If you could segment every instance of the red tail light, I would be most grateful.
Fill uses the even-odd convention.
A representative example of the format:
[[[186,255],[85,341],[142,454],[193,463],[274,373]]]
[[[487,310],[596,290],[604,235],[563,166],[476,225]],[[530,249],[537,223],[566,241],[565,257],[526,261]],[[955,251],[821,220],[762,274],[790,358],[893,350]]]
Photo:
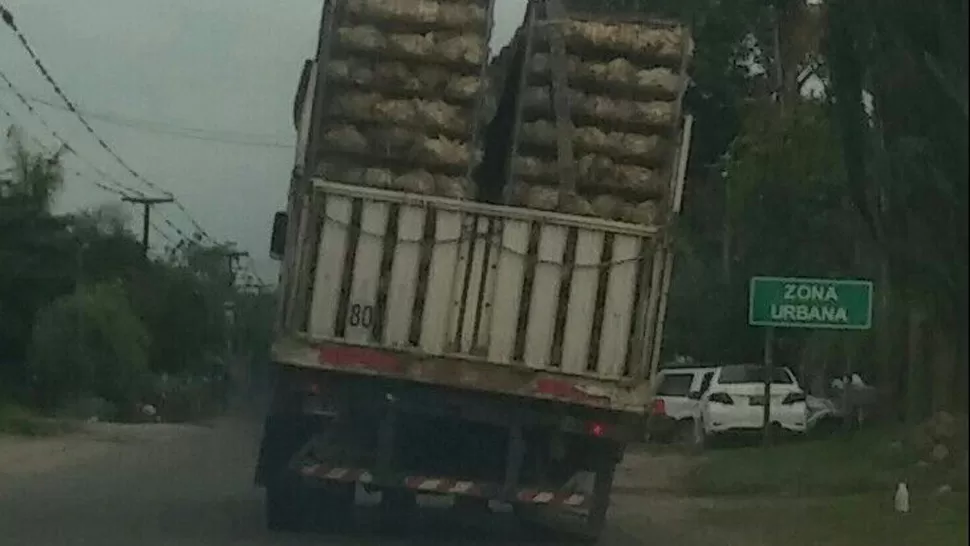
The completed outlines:
[[[591,436],[598,437],[602,437],[606,435],[608,431],[607,426],[602,423],[594,422],[589,422],[587,428],[588,432]]]
[[[653,403],[651,410],[651,414],[657,416],[662,416],[666,415],[665,402],[663,399],[656,399]]]

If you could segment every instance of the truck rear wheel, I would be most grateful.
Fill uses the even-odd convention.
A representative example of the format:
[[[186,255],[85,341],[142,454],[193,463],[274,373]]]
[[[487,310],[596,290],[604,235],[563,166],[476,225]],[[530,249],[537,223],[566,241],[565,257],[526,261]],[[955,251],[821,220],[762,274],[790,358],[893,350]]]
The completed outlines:
[[[304,513],[304,504],[300,494],[300,488],[285,484],[274,484],[266,487],[265,492],[265,515],[267,527],[273,531],[301,531],[305,523]]]
[[[339,528],[347,524],[352,516],[356,490],[354,484],[335,484],[322,488],[312,488],[290,484],[275,484],[266,488],[265,506],[267,527],[271,530],[296,532],[311,529],[330,529]]]
[[[384,489],[381,494],[380,509],[380,519],[382,529],[387,532],[402,532],[409,529],[417,511],[417,498],[415,493],[409,490],[393,488],[395,489]]]

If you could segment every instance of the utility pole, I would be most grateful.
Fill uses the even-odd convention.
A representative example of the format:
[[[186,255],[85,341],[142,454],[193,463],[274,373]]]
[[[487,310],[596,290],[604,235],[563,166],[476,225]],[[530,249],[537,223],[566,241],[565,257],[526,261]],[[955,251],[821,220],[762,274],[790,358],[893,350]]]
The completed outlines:
[[[228,261],[228,266],[230,274],[230,280],[231,286],[235,286],[236,274],[236,268],[237,268],[239,259],[249,256],[249,253],[245,251],[226,251],[225,255]]]
[[[174,202],[174,198],[170,196],[168,197],[133,197],[127,196],[122,198],[123,201],[144,206],[143,207],[142,246],[143,246],[143,257],[147,258],[149,246],[149,233],[151,212],[151,208],[156,205],[170,203]]]
[[[238,386],[248,388],[248,378],[246,378],[237,354],[236,337],[238,333],[236,329],[237,323],[237,309],[235,303],[232,299],[227,299],[224,303],[224,309],[226,324],[226,355],[227,371],[232,378],[233,375]],[[229,288],[234,289],[236,280],[236,270],[239,259],[250,255],[247,251],[227,250],[223,253],[227,261],[229,276]]]

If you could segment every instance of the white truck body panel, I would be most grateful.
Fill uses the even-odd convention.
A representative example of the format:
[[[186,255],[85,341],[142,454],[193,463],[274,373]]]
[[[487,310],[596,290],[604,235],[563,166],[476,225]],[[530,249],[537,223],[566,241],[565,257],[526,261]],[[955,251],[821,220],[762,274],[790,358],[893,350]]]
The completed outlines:
[[[492,363],[613,380],[644,377],[655,338],[647,323],[657,321],[661,275],[655,273],[667,259],[659,229],[588,218],[349,186],[318,180],[313,184],[317,218],[310,217],[305,244],[316,245],[305,333],[312,339],[419,351],[425,355],[485,358]]]

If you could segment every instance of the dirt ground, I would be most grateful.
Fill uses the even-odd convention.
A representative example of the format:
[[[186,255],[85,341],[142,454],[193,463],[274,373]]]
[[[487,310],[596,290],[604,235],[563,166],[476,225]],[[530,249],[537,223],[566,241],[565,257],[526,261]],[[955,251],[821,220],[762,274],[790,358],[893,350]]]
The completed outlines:
[[[0,526],[14,543],[35,546],[89,544],[104,546],[138,543],[149,545],[310,544],[355,545],[494,544],[504,546],[532,544],[515,538],[514,527],[498,517],[494,522],[482,522],[477,531],[456,530],[452,538],[398,541],[371,537],[366,530],[352,538],[324,539],[300,536],[289,542],[267,534],[261,523],[262,499],[250,480],[258,428],[242,423],[222,422],[210,427],[175,425],[134,425],[88,424],[76,432],[54,438],[0,438]],[[636,546],[661,543],[685,546],[732,545],[759,546],[771,544],[754,537],[735,537],[700,520],[700,512],[715,501],[688,498],[680,492],[680,484],[693,459],[679,454],[652,454],[643,450],[631,450],[618,470],[616,492],[602,546]],[[427,538],[449,532],[453,525],[446,516],[442,527],[431,514]],[[31,521],[43,519],[71,530],[70,536]],[[177,537],[163,521],[182,522]]]

